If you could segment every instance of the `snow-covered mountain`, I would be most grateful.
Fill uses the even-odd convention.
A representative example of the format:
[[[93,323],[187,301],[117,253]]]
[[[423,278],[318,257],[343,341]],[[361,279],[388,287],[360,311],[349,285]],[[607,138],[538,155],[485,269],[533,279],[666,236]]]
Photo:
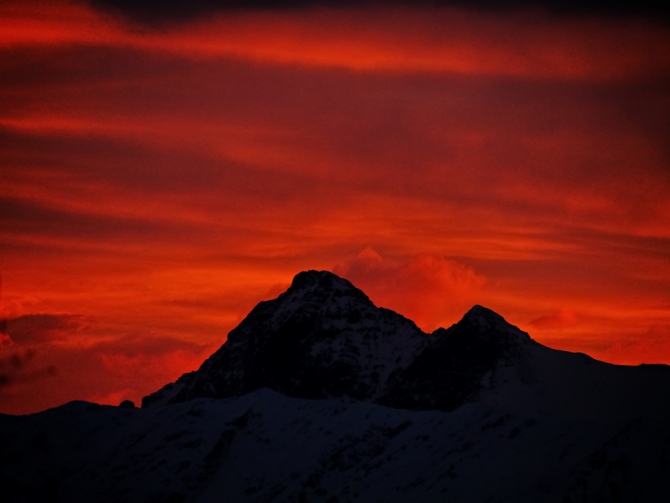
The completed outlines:
[[[599,362],[585,355],[553,350],[533,341],[528,334],[509,324],[499,315],[481,306],[475,306],[454,326],[426,334],[411,321],[389,310],[376,307],[365,294],[346,280],[326,271],[308,271],[297,274],[290,288],[276,299],[260,303],[237,328],[231,331],[225,344],[197,370],[143,399],[144,407],[185,401],[198,397],[223,398],[239,396],[257,389],[268,388],[287,396],[312,399],[337,398],[374,403],[411,410],[453,410],[465,403],[478,402],[521,413],[556,414],[588,418],[623,418],[641,415],[657,418],[670,418],[670,368],[664,365],[620,366]]]
[[[239,325],[229,333],[226,343],[207,360],[198,371],[185,374],[176,382],[142,399],[143,406],[185,401],[197,397],[223,398],[237,396],[265,387],[286,395],[300,398],[319,399],[334,397],[370,401],[379,398],[384,390],[390,373],[411,363],[426,341],[425,335],[413,322],[390,310],[376,307],[365,294],[346,280],[328,272],[308,271],[296,275],[289,289],[276,299],[259,303]]]
[[[620,366],[597,361],[584,354],[554,350],[532,340],[528,334],[509,324],[500,315],[476,305],[456,324],[448,329],[439,329],[429,336],[431,340],[410,365],[392,374],[387,390],[379,403],[412,410],[452,410],[466,403],[477,402],[519,414],[552,414],[564,416],[607,420],[643,416],[661,420],[670,420],[670,367],[661,365]]]
[[[368,403],[344,403],[338,400],[309,400],[292,398],[264,389],[240,397],[225,399],[196,399],[163,407],[128,409],[77,402],[27,417],[0,416],[0,485],[5,502],[219,502],[440,502],[448,501],[521,503],[579,501],[667,502],[668,459],[670,435],[668,424],[646,419],[627,421],[598,421],[550,416],[515,415],[481,404],[468,404],[452,412],[393,409]]]
[[[664,365],[623,367],[544,347],[492,311],[476,305],[454,326],[427,334],[401,315],[374,306],[366,296],[347,281],[327,272],[310,271],[297,274],[290,288],[276,299],[260,303],[201,367],[144,399],[142,410],[75,402],[28,417],[0,415],[0,492],[3,501],[16,502],[278,502],[562,502],[574,501],[665,502],[670,478],[670,368]]]

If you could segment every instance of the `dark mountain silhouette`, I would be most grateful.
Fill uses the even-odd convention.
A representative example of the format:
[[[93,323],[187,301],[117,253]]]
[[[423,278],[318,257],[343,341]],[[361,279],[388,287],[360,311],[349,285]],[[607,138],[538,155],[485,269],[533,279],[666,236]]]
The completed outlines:
[[[300,398],[321,399],[333,397],[373,401],[384,391],[389,372],[408,365],[425,341],[425,334],[411,321],[392,311],[374,306],[365,294],[350,283],[329,272],[308,271],[296,275],[289,289],[276,299],[260,303],[251,312],[228,336],[226,343],[205,362],[198,371],[184,375],[175,383],[143,399],[143,405],[181,402],[197,397],[223,398],[237,396],[265,387],[286,395]]]
[[[426,334],[411,321],[387,309],[377,307],[351,283],[328,272],[308,271],[296,275],[290,288],[274,300],[261,302],[229,336],[225,344],[197,369],[145,398],[141,410],[124,401],[118,408],[77,401],[28,417],[0,415],[0,495],[9,502],[67,501],[71,502],[204,503],[223,501],[248,502],[436,502],[453,501],[517,503],[595,501],[610,502],[665,502],[670,471],[670,423],[669,404],[670,368],[663,365],[629,367],[606,364],[585,356],[546,348],[490,310],[476,305],[454,326]]]
[[[467,402],[481,402],[526,413],[548,413],[598,418],[632,417],[640,414],[652,417],[670,417],[670,395],[664,391],[670,382],[670,368],[664,365],[618,366],[596,361],[584,355],[550,349],[532,340],[529,335],[508,323],[498,314],[481,306],[475,306],[454,326],[428,334],[421,331],[413,322],[390,310],[376,307],[365,294],[346,280],[326,271],[307,271],[296,275],[289,289],[276,299],[259,303],[237,328],[231,331],[225,344],[196,370],[143,399],[143,407],[186,401],[197,397],[224,398],[239,396],[261,388],[268,388],[287,396],[310,399],[341,398],[354,401],[365,401],[403,409],[452,411]]]

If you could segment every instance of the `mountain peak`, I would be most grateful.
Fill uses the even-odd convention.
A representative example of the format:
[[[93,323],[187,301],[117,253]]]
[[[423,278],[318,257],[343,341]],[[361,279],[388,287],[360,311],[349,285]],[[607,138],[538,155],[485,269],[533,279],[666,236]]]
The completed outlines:
[[[474,305],[455,326],[465,327],[468,332],[473,332],[481,335],[483,334],[496,333],[496,337],[505,336],[512,339],[530,341],[530,336],[516,327],[507,322],[502,316],[492,310],[480,305]]]
[[[309,270],[303,271],[295,275],[289,288],[280,298],[293,298],[302,303],[304,308],[310,303],[316,308],[330,302],[336,301],[336,299],[345,298],[369,305],[373,305],[364,292],[354,286],[351,282],[328,271]]]
[[[474,315],[479,316],[490,316],[488,315],[500,316],[490,309],[480,305],[476,304],[466,312],[466,316]]]
[[[371,400],[380,395],[391,372],[409,364],[416,351],[421,347],[426,336],[413,322],[392,311],[376,307],[364,293],[346,280],[328,271],[309,270],[297,274],[289,288],[277,298],[259,303],[239,325],[229,333],[226,343],[205,362],[198,371],[186,374],[175,383],[143,399],[143,404],[185,401],[194,397],[224,397],[237,396],[264,387],[292,396],[303,398],[345,397],[349,399]]]
[[[484,329],[491,328],[502,325],[507,325],[507,323],[502,316],[487,308],[480,305],[475,305],[465,314],[461,321]]]
[[[308,270],[297,273],[294,277],[291,284],[291,289],[309,289],[321,286],[324,287],[330,288],[338,286],[343,287],[353,287],[350,282],[328,271],[322,270]]]
[[[431,342],[420,351],[407,368],[394,374],[380,403],[398,408],[452,410],[466,402],[474,400],[482,388],[482,382],[488,373],[493,373],[500,364],[504,366],[519,360],[524,347],[532,344],[530,336],[506,322],[504,318],[493,311],[480,305],[474,305],[459,322],[447,329],[439,328],[430,337]]]

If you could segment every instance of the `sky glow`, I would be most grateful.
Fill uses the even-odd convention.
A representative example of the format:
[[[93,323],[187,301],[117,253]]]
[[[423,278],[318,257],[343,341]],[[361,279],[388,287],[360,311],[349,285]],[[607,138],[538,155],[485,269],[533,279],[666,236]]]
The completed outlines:
[[[398,311],[427,331],[454,323],[475,303],[492,308],[543,344],[620,364],[670,363],[670,31],[667,25],[645,16],[557,15],[535,8],[503,12],[447,7],[396,7],[216,10],[202,17],[154,26],[79,2],[43,1],[0,5],[0,271],[3,280],[0,316],[8,325],[0,340],[0,412],[26,414],[78,398],[108,403],[139,398],[197,366],[225,341],[225,336],[257,302],[279,295],[301,269],[328,269],[351,280],[377,304]]]

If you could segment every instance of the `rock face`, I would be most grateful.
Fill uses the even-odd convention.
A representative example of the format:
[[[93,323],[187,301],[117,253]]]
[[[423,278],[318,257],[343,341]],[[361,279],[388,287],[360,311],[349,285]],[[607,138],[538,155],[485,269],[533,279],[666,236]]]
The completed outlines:
[[[259,303],[239,326],[231,331],[225,344],[206,361],[198,371],[183,375],[178,381],[143,399],[142,405],[182,402],[197,397],[223,398],[237,396],[265,387],[291,397],[317,399],[335,397],[363,401],[373,401],[381,396],[391,372],[407,367],[427,341],[427,336],[411,321],[392,311],[374,306],[365,294],[346,280],[328,272],[307,271],[296,275],[289,289],[276,299]]]
[[[346,280],[326,271],[306,271],[296,275],[289,289],[276,299],[259,303],[236,329],[231,331],[225,344],[196,371],[188,373],[142,400],[143,407],[182,402],[197,398],[226,398],[239,396],[265,387],[289,397],[313,399],[334,398],[375,403],[401,409],[452,411],[465,403],[477,402],[525,414],[554,414],[596,419],[628,418],[643,415],[661,419],[670,417],[670,397],[665,391],[670,384],[670,368],[664,365],[620,366],[599,362],[585,355],[553,350],[542,345],[489,309],[476,305],[455,325],[429,334],[422,332],[413,322],[390,310],[376,307],[365,294]]]
[[[483,386],[482,382],[487,374],[492,373],[498,364],[510,364],[523,361],[523,351],[526,346],[536,344],[527,334],[507,323],[502,317],[490,310],[476,305],[455,325],[447,329],[440,328],[429,336],[423,349],[407,367],[395,371],[390,377],[386,390],[379,403],[384,405],[412,410],[452,410],[469,401],[475,401]]]

